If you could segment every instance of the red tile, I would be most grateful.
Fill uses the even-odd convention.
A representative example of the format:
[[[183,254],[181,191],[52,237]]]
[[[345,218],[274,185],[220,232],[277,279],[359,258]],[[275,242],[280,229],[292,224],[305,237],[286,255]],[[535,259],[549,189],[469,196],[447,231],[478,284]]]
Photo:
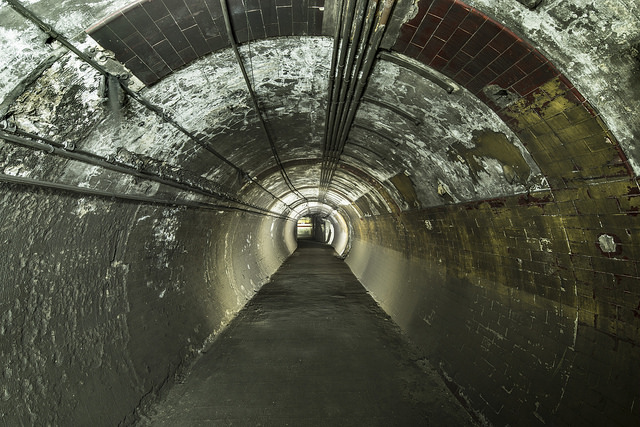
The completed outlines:
[[[421,24],[417,29],[415,35],[411,41],[415,44],[421,46],[425,46],[429,40],[436,29],[442,21],[438,18],[431,15],[427,15]]]
[[[452,7],[454,3],[450,0],[434,0],[428,12],[429,14],[443,18],[447,14],[448,10]]]
[[[440,24],[435,32],[433,33],[435,37],[445,41],[448,40],[458,27],[458,22],[454,20],[448,19],[444,19]]]
[[[454,0],[454,4],[455,2],[456,6],[461,7],[467,10],[471,11],[473,8],[465,3],[459,0]]]
[[[555,77],[554,70],[544,65],[530,73],[524,78],[512,86],[514,90],[522,96],[524,96],[530,93],[547,82],[551,79]]]
[[[437,56],[431,61],[429,65],[438,70],[442,70],[447,64],[448,60],[439,56]]]
[[[456,75],[471,61],[472,57],[461,51],[459,51],[451,60],[445,68],[446,74]]]
[[[471,83],[469,83],[473,85],[473,89],[468,89],[475,93],[478,89],[481,90],[486,86],[492,84],[498,76],[492,71],[487,68],[485,68],[481,73],[477,74]]]
[[[469,74],[464,71],[460,71],[455,77],[455,81],[465,87],[474,79],[474,76],[473,76]]]
[[[463,67],[462,71],[464,71],[469,74],[475,76],[479,75],[484,69],[485,67],[480,63],[474,60],[469,62]]]
[[[446,59],[451,60],[457,53],[463,45],[467,42],[468,34],[459,28],[451,37],[444,46],[441,51],[440,56]]]
[[[516,42],[504,52],[503,56],[507,59],[511,60],[514,64],[521,59],[527,55],[532,50],[526,43],[522,42]]]
[[[503,54],[499,56],[490,64],[488,66],[491,70],[495,72],[499,75],[506,71],[510,68],[514,66],[514,62]]]
[[[515,43],[519,40],[514,34],[504,28],[490,43],[490,46],[500,52],[503,52],[507,50]]]
[[[408,56],[413,58],[417,58],[423,50],[422,47],[414,45],[415,44],[410,43],[406,48],[403,53]]]
[[[445,44],[445,42],[441,40],[434,37],[427,44],[424,48],[424,54],[429,56],[433,58],[434,57],[439,53],[441,49]]]
[[[517,66],[519,68],[523,71],[530,73],[536,70],[540,67],[545,64],[545,61],[537,55],[535,51],[532,51],[526,56],[518,61]]]
[[[536,55],[534,50],[524,57],[517,63],[517,67],[526,72],[526,73],[530,73],[536,70],[541,66],[545,64],[545,60]]]
[[[486,86],[488,82],[486,76],[476,75],[477,76],[472,76],[472,78],[465,86],[469,91],[479,96],[478,94],[482,93],[482,89]]]
[[[472,12],[467,14],[467,15],[464,19],[460,24],[460,28],[471,34],[475,33],[480,27],[484,23],[485,19],[484,17],[472,11]]]
[[[498,113],[502,110],[502,107],[498,106],[493,100],[489,99],[484,103],[495,112]]]
[[[426,64],[430,64],[436,57],[438,53],[435,53],[427,52],[426,47],[422,51],[416,58],[417,59],[421,62]]]
[[[411,26],[405,25],[401,27],[400,33],[398,37],[398,41],[402,41],[403,42],[408,43],[411,41],[415,34],[416,28]]]
[[[582,103],[579,98],[575,96],[574,90],[572,89],[565,93],[564,96],[566,99],[575,104],[578,105]]]
[[[392,50],[404,53],[406,49],[409,44],[408,42],[399,40],[398,41],[397,39],[395,44],[392,48]],[[276,37],[275,36],[280,33],[275,32],[272,34],[268,33],[268,36],[272,37]],[[275,31],[273,27],[269,27],[271,31]],[[277,34],[276,35],[272,35],[275,34]]]
[[[568,78],[562,74],[560,74],[559,77],[559,79],[567,88],[569,90],[574,88],[574,85],[570,82]]]
[[[475,67],[479,69],[478,71],[483,69],[493,62],[499,56],[497,52],[492,48],[488,46],[484,46],[486,47],[480,51],[475,57],[473,63]]]
[[[507,88],[519,81],[527,75],[526,73],[515,66],[513,66],[503,73],[499,75],[494,80],[496,84],[503,88]],[[490,70],[490,67],[487,69]]]
[[[584,103],[587,101],[577,89],[573,88],[571,92],[576,98],[580,103]]]
[[[417,27],[425,16],[429,7],[430,4],[428,0],[423,0],[418,3],[418,11],[415,17],[410,20],[406,22],[406,24]]]
[[[471,55],[475,55],[479,52],[492,41],[501,30],[492,21],[486,21],[473,35],[468,41],[463,48],[465,52]]]
[[[451,6],[444,19],[446,21],[451,21],[458,25],[464,20],[469,13],[468,9],[461,6],[461,5],[457,3]]]

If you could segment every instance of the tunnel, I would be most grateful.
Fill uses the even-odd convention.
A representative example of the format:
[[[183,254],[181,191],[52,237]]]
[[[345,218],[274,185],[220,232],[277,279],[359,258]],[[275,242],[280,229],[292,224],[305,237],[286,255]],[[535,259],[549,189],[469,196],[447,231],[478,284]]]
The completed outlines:
[[[347,267],[478,425],[542,426],[639,425],[640,408],[640,3],[630,0],[86,0],[0,0],[0,199],[2,256],[0,262],[0,425],[133,425],[190,368],[301,245],[298,234],[308,223],[311,237],[331,247],[335,264]]]

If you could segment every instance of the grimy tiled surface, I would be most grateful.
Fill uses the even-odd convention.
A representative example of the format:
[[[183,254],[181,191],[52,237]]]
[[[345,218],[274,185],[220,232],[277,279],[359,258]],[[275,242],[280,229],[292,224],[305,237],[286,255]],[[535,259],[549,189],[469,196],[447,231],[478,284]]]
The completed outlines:
[[[470,405],[497,424],[534,425],[540,420],[553,425],[637,425],[640,413],[635,402],[640,372],[637,343],[640,330],[640,272],[639,268],[640,198],[636,179],[611,183],[600,183],[527,195],[420,210],[360,221],[353,250],[360,252],[368,270],[363,278],[350,261],[351,268],[392,317],[444,372],[454,375]],[[615,252],[604,250],[600,241],[605,231],[615,242]],[[368,250],[372,245],[387,248],[380,254]],[[394,259],[403,259],[394,270],[386,267]],[[398,285],[391,290],[383,285],[390,281]]]
[[[443,73],[470,91],[495,111],[521,139],[553,188],[573,186],[567,181],[581,181],[585,179],[631,177],[633,173],[626,157],[599,114],[574,86],[543,54],[503,25],[471,7],[457,0],[419,0],[417,15],[403,25],[393,49]]]
[[[145,424],[156,426],[234,425],[251,426],[453,426],[474,425],[472,420],[435,372],[415,351],[398,329],[360,284],[343,261],[337,259],[331,247],[308,241],[301,241],[298,249],[274,276],[272,282],[264,286],[194,366],[185,380],[173,387],[165,400],[156,405]]]
[[[174,71],[209,53],[229,47],[228,37],[219,1],[191,0],[142,0],[94,25],[86,32],[105,48],[113,51],[118,61],[122,62],[142,81],[149,86]],[[246,0],[229,0],[228,7],[235,39],[239,43],[271,37],[321,35],[324,11],[324,0]]]

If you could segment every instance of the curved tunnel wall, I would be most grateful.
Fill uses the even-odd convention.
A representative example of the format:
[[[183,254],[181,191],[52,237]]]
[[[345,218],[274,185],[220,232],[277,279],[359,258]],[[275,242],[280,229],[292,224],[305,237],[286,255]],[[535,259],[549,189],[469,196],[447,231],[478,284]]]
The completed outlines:
[[[28,190],[20,186],[4,185],[0,207],[5,225],[2,231],[5,260],[0,267],[3,284],[3,302],[0,323],[3,365],[1,392],[3,423],[30,425],[80,425],[97,422],[101,425],[115,425],[127,418],[131,422],[139,405],[153,400],[163,385],[174,381],[199,352],[269,278],[295,248],[290,221],[263,219],[252,214],[164,207],[39,190]]]
[[[610,93],[594,76],[613,76],[603,68],[582,75],[564,46],[553,46],[548,27],[522,24],[538,14],[502,1],[504,11],[483,0],[468,2],[513,24],[519,34],[458,0],[399,2],[363,99],[327,198],[343,217],[328,216],[340,233],[333,244],[370,292],[422,350],[477,419],[496,424],[635,424],[639,415],[639,233],[640,191],[636,177],[635,73]],[[106,19],[99,27],[117,58],[104,57],[105,66],[124,71],[118,59],[151,88],[136,88],[166,110],[159,116],[129,99],[118,118],[101,105],[99,74],[69,55],[54,51],[34,80],[0,106],[21,129],[59,141],[76,141],[75,153],[89,152],[127,169],[127,176],[59,158],[49,144],[37,151],[3,143],[1,162],[4,177],[62,182],[74,187],[105,192],[101,197],[2,183],[3,241],[7,255],[2,263],[1,357],[5,360],[0,400],[6,423],[85,424],[98,417],[107,424],[133,420],[139,404],[151,401],[244,304],[294,249],[294,222],[277,216],[301,198],[287,189],[261,133],[232,54],[223,40],[221,16],[200,1],[138,2]],[[325,107],[331,42],[333,3],[310,2],[307,10],[284,0],[262,9],[235,2],[231,10],[238,41],[256,41],[240,49],[256,63],[257,92],[283,157],[283,165],[302,194],[315,202],[320,169],[322,117]],[[17,63],[27,69],[52,52],[35,50]],[[607,48],[619,68],[632,67],[633,58]],[[563,8],[541,5],[541,13],[563,22]],[[19,19],[0,7],[3,23],[12,24]],[[330,214],[329,208],[311,204],[310,213]],[[237,167],[215,159],[211,147]],[[543,46],[538,50],[523,39],[525,34]],[[183,124],[191,136],[177,130],[171,121]],[[576,14],[590,8],[575,0]],[[44,15],[44,2],[32,6]],[[629,115],[613,113],[616,105]],[[303,203],[292,215],[304,214]]]

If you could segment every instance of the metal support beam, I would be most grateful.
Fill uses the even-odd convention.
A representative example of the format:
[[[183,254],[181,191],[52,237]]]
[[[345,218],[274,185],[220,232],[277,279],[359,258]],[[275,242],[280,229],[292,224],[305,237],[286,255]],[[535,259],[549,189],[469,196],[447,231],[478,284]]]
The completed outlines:
[[[420,119],[413,115],[396,106],[374,98],[363,96],[361,99],[362,102],[373,104],[388,110],[404,118],[409,121],[416,126],[419,126],[423,123]]]
[[[381,51],[378,55],[379,59],[391,62],[417,74],[429,80],[443,89],[450,94],[458,90],[457,84],[447,77],[433,69],[407,56],[394,52]]]

